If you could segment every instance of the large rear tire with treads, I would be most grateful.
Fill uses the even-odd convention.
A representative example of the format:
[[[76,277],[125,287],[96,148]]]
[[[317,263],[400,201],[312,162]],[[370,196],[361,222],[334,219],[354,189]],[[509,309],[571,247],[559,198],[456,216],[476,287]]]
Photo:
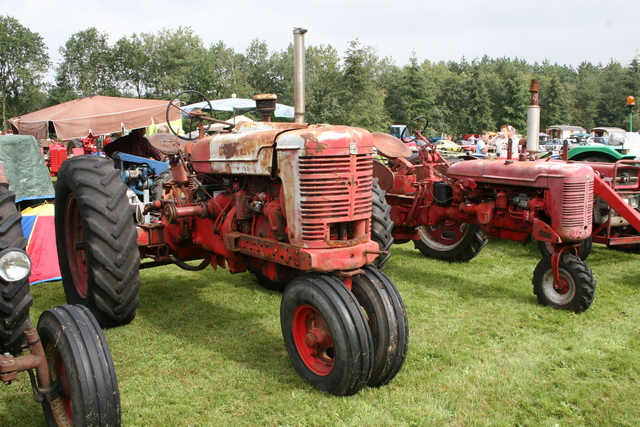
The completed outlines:
[[[126,187],[120,179],[120,171],[114,169],[112,161],[104,156],[77,156],[64,162],[59,172],[56,187],[55,212],[56,240],[60,266],[67,302],[71,304],[82,304],[89,308],[103,327],[113,327],[129,323],[135,316],[139,301],[140,275],[139,271],[140,259],[137,243],[137,233],[133,217],[133,209],[128,200]]]

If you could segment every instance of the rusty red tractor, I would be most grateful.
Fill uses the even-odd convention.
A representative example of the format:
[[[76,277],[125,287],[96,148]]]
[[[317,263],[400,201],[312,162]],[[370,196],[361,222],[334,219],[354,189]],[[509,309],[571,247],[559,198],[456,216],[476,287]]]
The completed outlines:
[[[119,426],[121,422],[120,399],[115,369],[107,343],[99,325],[89,310],[83,306],[65,305],[44,311],[39,318],[37,328],[32,325],[29,312],[32,302],[28,279],[32,262],[24,251],[26,240],[22,235],[21,216],[15,205],[15,194],[10,190],[0,163],[0,381],[8,385],[17,380],[20,372],[28,372],[32,387],[34,399],[42,405],[47,424],[52,427],[76,425],[91,426]]]
[[[449,261],[468,261],[477,255],[487,242],[487,237],[517,241],[525,244],[534,239],[550,244],[552,252],[540,261],[533,273],[533,289],[539,303],[579,313],[589,308],[595,296],[595,283],[592,272],[578,255],[581,242],[592,234],[595,172],[587,164],[537,160],[522,148],[518,159],[477,159],[452,163],[443,157],[423,135],[429,120],[422,116],[411,121],[403,132],[402,139],[409,134],[415,135],[419,147],[417,156],[398,139],[387,134],[373,134],[377,150],[387,161],[374,163],[374,173],[382,190],[386,190],[386,200],[391,207],[391,218],[395,224],[391,233],[395,243],[413,241],[417,249],[427,256]],[[536,124],[540,120],[533,112],[530,134],[537,135]],[[537,84],[532,86],[532,106],[537,108]],[[537,148],[525,147],[529,153],[537,153]],[[381,247],[388,247],[386,241],[379,241]]]
[[[135,219],[125,186],[111,160],[100,156],[78,156],[64,162],[58,177],[55,202],[57,243],[65,292],[69,302],[86,304],[104,327],[123,325],[133,320],[139,300],[140,268],[171,264],[187,269],[226,267],[232,273],[250,272],[265,286],[284,289],[280,314],[283,339],[295,368],[310,385],[336,395],[352,395],[366,385],[379,386],[390,382],[403,365],[408,345],[408,321],[402,300],[391,279],[370,265],[380,253],[377,242],[371,240],[373,165],[373,137],[368,131],[352,127],[262,122],[230,125],[221,133],[206,137],[205,130],[214,121],[198,109],[186,114],[198,123],[199,136],[182,141],[174,134],[159,134],[150,141],[170,159],[170,173],[156,179],[153,201],[141,206],[143,220]],[[268,96],[258,104],[267,114],[275,107],[275,100]],[[177,96],[166,109],[177,108]],[[192,260],[203,260],[198,266],[185,263]]]

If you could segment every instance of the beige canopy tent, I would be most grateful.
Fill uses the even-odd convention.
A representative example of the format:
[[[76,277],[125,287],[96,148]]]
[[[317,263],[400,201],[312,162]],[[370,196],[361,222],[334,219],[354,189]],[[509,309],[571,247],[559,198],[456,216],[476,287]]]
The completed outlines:
[[[85,138],[90,134],[97,135],[104,135],[138,128],[147,127],[154,124],[167,122],[166,114],[168,101],[144,99],[101,96],[94,95],[74,100],[17,117],[9,119],[15,134],[32,135],[39,139],[46,139],[49,133],[55,133],[59,139]],[[180,120],[180,110],[172,107],[169,111],[169,121]]]

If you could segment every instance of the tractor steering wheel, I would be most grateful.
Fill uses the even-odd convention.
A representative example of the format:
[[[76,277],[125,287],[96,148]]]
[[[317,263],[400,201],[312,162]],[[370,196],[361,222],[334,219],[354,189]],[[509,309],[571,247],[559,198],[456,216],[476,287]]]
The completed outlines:
[[[176,135],[178,138],[191,141],[192,140],[198,139],[198,136],[190,136],[191,132],[198,127],[202,119],[202,114],[193,114],[182,109],[180,105],[181,99],[187,100],[192,98],[194,94],[200,97],[204,101],[206,101],[205,109],[207,106],[209,111],[213,110],[211,103],[205,95],[195,90],[187,90],[182,92],[181,92],[173,98],[169,103],[166,110],[166,116],[167,124],[172,134]],[[169,118],[172,108],[178,109],[182,115],[189,115],[188,124],[190,131],[190,133],[186,135],[179,135],[177,131],[173,129]],[[204,128],[204,132],[207,133],[210,129],[212,122],[207,120],[207,124]]]
[[[402,131],[400,137],[401,141],[405,142],[405,138],[416,133],[423,135],[426,130],[428,126],[429,121],[428,117],[424,116],[418,116],[409,122],[406,127]],[[425,123],[422,126],[422,121]]]

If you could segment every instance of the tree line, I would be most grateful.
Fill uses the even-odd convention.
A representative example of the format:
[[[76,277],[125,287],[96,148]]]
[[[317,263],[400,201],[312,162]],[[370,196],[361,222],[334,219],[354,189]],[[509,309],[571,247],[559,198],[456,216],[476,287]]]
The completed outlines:
[[[624,65],[612,59],[607,65],[582,62],[577,68],[548,62],[530,64],[522,59],[485,57],[455,62],[420,60],[414,54],[405,65],[397,65],[392,58],[378,56],[376,49],[353,40],[341,55],[332,45],[306,46],[306,121],[312,123],[346,124],[386,133],[392,124],[405,124],[416,116],[425,115],[430,118],[429,135],[476,133],[509,124],[524,132],[526,128],[526,107],[530,104],[529,84],[532,79],[540,79],[541,128],[561,124],[578,125],[588,129],[598,126],[615,126],[629,129],[629,112],[625,102],[630,94],[640,99],[640,54]],[[61,61],[53,66],[41,36],[10,16],[0,16],[0,90],[3,123],[8,118],[88,95],[120,96],[168,100],[183,90],[196,89],[210,99],[229,98],[233,92],[243,99],[261,93],[276,93],[280,103],[293,105],[293,44],[284,50],[270,51],[265,41],[254,39],[243,53],[236,52],[222,41],[206,46],[201,38],[188,26],[162,30],[155,33],[135,33],[109,44],[108,35],[92,27],[72,35],[60,49]],[[54,83],[46,82],[46,75],[53,69]],[[640,126],[635,111],[634,131]]]

